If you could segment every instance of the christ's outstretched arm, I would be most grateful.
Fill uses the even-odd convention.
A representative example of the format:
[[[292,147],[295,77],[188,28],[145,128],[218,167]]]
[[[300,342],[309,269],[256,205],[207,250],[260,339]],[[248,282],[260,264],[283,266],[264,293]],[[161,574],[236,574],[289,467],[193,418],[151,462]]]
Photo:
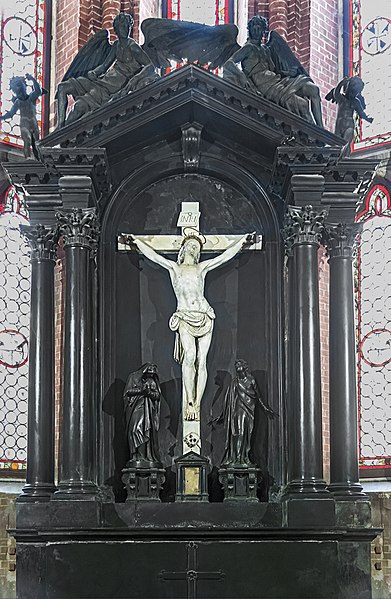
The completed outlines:
[[[254,243],[254,239],[255,233],[251,234],[247,234],[232,244],[223,252],[214,258],[209,260],[206,260],[200,263],[200,265],[203,271],[208,272],[214,269],[219,267],[234,257],[245,245],[250,243]]]
[[[142,240],[137,238],[133,237],[133,242],[137,247],[141,253],[153,262],[159,265],[168,270],[172,270],[175,263],[171,260],[165,258],[153,250],[151,246]]]

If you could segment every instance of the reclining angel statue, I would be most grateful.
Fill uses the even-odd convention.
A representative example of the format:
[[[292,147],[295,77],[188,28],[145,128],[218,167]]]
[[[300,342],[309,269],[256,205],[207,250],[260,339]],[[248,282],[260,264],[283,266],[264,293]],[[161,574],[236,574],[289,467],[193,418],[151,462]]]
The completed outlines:
[[[223,78],[228,81],[257,93],[311,122],[323,128],[320,91],[282,37],[275,31],[270,32],[266,43],[262,42],[268,27],[267,20],[259,16],[255,16],[248,22],[248,41],[231,56],[223,66]],[[241,64],[241,71],[236,65]]]
[[[69,67],[58,87],[57,96],[58,128],[74,121],[111,100],[136,90],[159,78],[147,53],[130,37],[132,31],[134,20],[130,14],[119,13],[114,19],[113,28],[119,40],[110,45],[108,30],[103,30],[95,33],[80,50]],[[68,95],[72,95],[76,102],[67,117]]]
[[[319,90],[281,36],[275,31],[270,32],[266,44],[262,41],[267,30],[267,21],[262,17],[253,17],[248,24],[249,38],[244,46],[240,47],[236,41],[238,30],[234,24],[209,26],[198,23],[154,18],[146,19],[140,26],[146,40],[141,48],[130,36],[133,24],[132,16],[121,13],[114,19],[113,24],[118,40],[111,46],[106,30],[95,33],[76,56],[58,87],[57,95],[58,109],[58,127],[71,123],[88,113],[112,100],[137,90],[158,79],[156,68],[165,69],[172,66],[170,61],[176,61],[180,64],[195,63],[212,71],[222,66],[224,79],[250,90],[322,127],[321,103]],[[68,95],[72,95],[76,101],[72,110],[67,117]]]

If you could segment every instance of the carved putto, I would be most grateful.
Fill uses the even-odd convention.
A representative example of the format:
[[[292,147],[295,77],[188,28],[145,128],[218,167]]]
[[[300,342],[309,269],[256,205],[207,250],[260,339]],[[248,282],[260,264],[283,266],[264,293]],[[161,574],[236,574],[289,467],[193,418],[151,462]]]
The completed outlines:
[[[366,105],[362,92],[364,87],[364,83],[360,77],[356,76],[352,77],[346,77],[341,80],[336,87],[327,94],[325,99],[337,104],[338,108],[335,130],[335,134],[340,136],[348,143],[354,140],[354,113],[356,112],[360,118],[370,123],[374,122],[372,118],[365,113]]]
[[[48,92],[43,90],[37,80],[31,74],[27,74],[23,77],[19,76],[11,78],[10,84],[10,88],[14,95],[12,99],[13,105],[9,111],[0,116],[0,121],[11,119],[18,111],[20,114],[20,124],[21,134],[24,144],[24,154],[25,158],[31,158],[31,150],[38,159],[36,144],[40,137],[38,124],[36,116],[36,103],[40,96]],[[32,85],[32,92],[28,95],[26,81],[30,81]]]

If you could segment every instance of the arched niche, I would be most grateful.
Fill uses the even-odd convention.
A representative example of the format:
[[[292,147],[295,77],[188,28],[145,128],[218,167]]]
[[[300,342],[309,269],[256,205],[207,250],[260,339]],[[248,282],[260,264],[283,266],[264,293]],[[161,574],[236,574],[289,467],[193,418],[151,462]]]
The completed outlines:
[[[208,382],[201,411],[201,435],[203,439],[203,454],[210,458],[215,468],[219,466],[224,447],[223,427],[210,424],[221,412],[226,388],[234,371],[234,362],[237,357],[246,359],[257,380],[264,399],[282,416],[269,426],[260,409],[254,433],[254,459],[268,476],[259,492],[261,498],[277,494],[284,480],[284,458],[283,409],[282,305],[281,290],[282,264],[279,221],[275,208],[262,186],[250,175],[236,166],[210,157],[198,173],[169,170],[164,161],[146,166],[125,179],[115,191],[103,215],[99,256],[100,322],[101,403],[102,407],[100,457],[101,482],[113,487],[117,498],[121,499],[121,470],[128,458],[123,420],[122,392],[128,375],[146,361],[157,363],[164,397],[160,436],[162,458],[166,467],[179,455],[181,444],[175,441],[181,417],[181,370],[173,359],[174,334],[168,329],[168,321],[176,306],[175,298],[167,272],[134,252],[122,253],[115,248],[119,233],[148,234],[179,234],[176,224],[182,201],[199,201],[201,213],[200,228],[204,234],[240,234],[256,231],[263,236],[263,250],[243,252],[226,265],[209,273],[206,281],[205,294],[216,313],[215,329],[208,357]],[[212,496],[219,499],[218,486]]]

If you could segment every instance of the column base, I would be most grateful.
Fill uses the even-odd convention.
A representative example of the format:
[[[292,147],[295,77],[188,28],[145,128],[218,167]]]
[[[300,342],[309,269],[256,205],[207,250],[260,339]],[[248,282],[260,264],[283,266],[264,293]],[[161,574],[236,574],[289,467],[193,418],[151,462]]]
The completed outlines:
[[[368,496],[363,492],[363,488],[360,483],[348,483],[332,483],[328,485],[328,489],[335,499],[339,501],[356,501],[360,500],[364,501],[368,501]]]
[[[35,484],[26,484],[22,490],[22,494],[17,497],[16,502],[34,502],[41,501],[43,502],[50,501],[53,495],[57,489],[53,483],[39,483]]]
[[[64,481],[59,483],[59,489],[52,495],[52,500],[68,500],[89,501],[98,499],[98,488],[96,484],[91,481]]]
[[[295,496],[299,495],[301,497],[316,498],[321,497],[330,498],[330,494],[327,488],[326,482],[322,479],[311,478],[307,479],[298,479],[290,481],[286,486],[283,495],[286,496]]]
[[[224,502],[231,501],[243,501],[258,502],[257,493],[257,487],[261,479],[260,474],[260,469],[253,467],[227,466],[219,469],[219,479],[224,489]]]

